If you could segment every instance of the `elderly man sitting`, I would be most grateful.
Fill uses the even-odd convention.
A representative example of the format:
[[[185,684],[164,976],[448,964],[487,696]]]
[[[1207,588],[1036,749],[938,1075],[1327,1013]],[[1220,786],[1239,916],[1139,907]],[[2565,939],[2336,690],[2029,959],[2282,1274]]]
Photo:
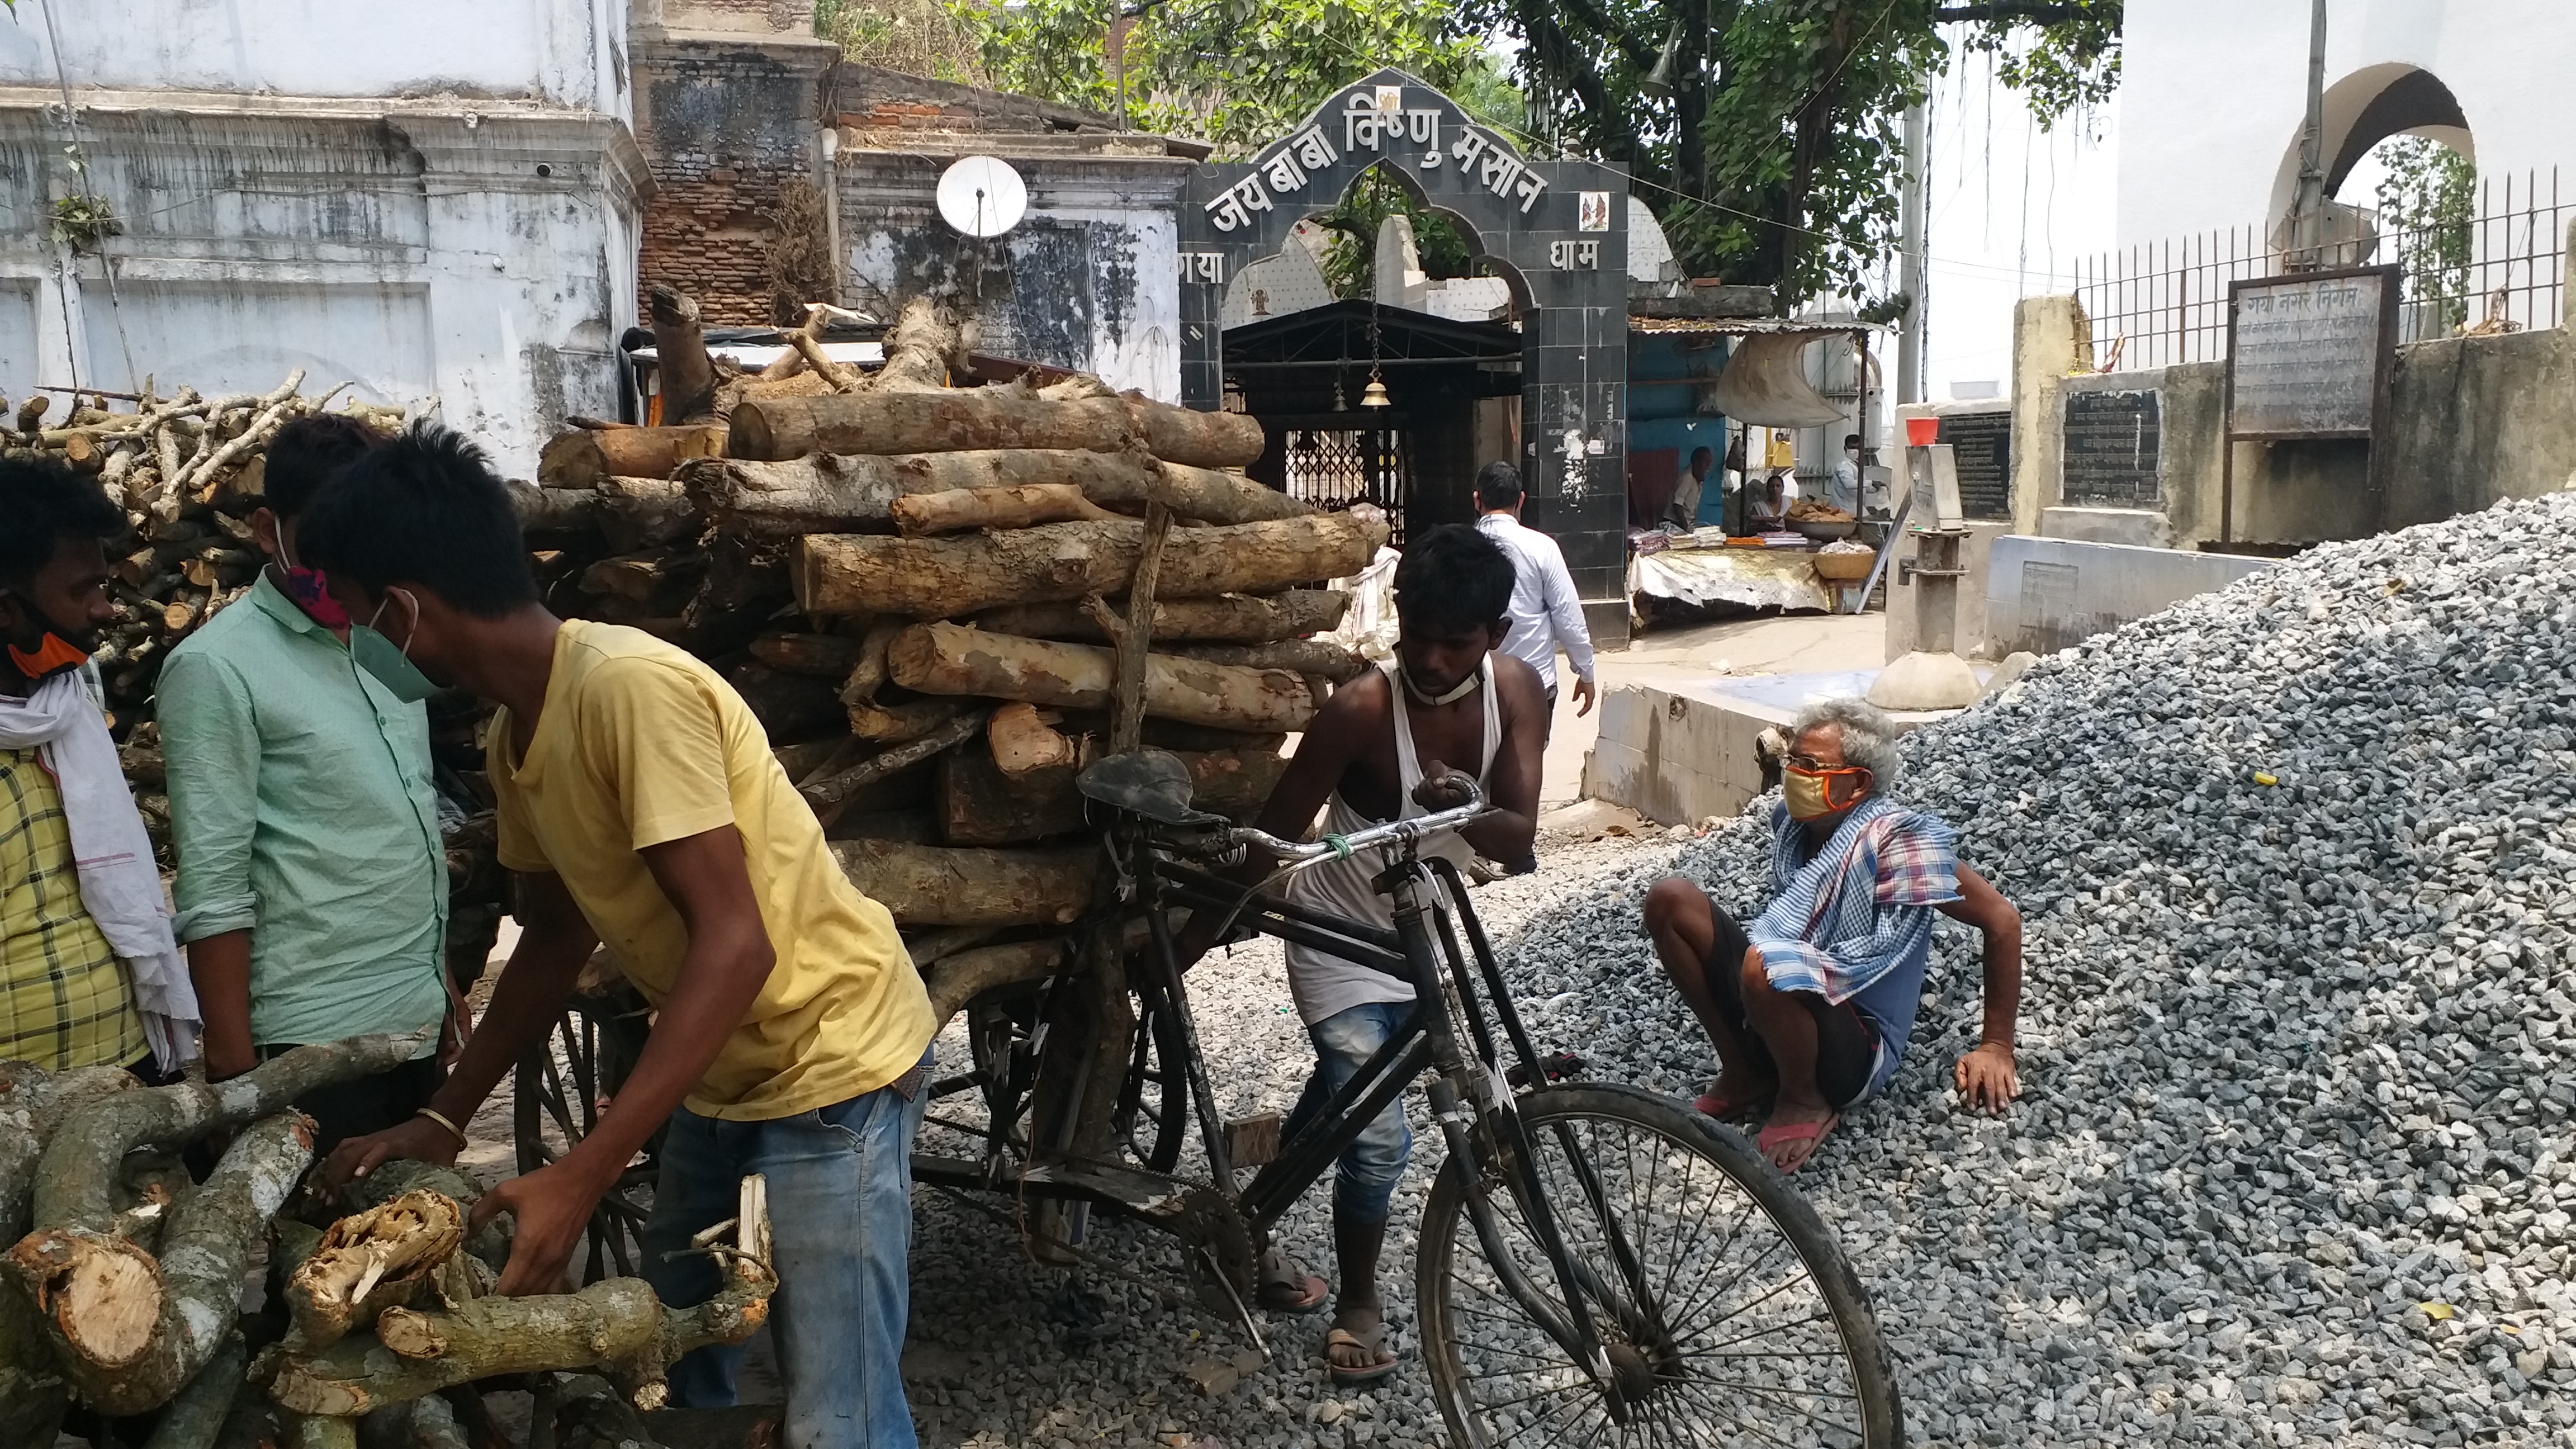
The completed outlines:
[[[1666,878],[1648,892],[1643,917],[1667,975],[1708,1032],[1720,1057],[1721,1075],[1696,1107],[1722,1120],[1770,1109],[1757,1143],[1777,1168],[1793,1172],[1811,1157],[1846,1110],[1880,1091],[1896,1072],[1921,1002],[1935,910],[1983,931],[1984,1027],[1981,1043],[1955,1066],[1955,1087],[1972,1105],[1999,1113],[2018,1092],[2012,1046],[2021,979],[2019,914],[1989,883],[1957,859],[1952,827],[1886,796],[1899,767],[1893,726],[1878,709],[1848,699],[1812,705],[1793,722],[1781,804],[1773,811],[1773,902],[1751,925],[1740,925],[1686,877]]]

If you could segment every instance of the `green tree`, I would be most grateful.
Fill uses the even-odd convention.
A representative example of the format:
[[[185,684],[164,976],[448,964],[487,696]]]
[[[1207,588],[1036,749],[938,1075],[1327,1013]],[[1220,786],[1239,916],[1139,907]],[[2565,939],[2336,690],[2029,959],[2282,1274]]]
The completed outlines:
[[[1403,186],[1386,176],[1384,161],[1364,172],[1333,209],[1318,218],[1318,223],[1336,234],[1319,267],[1337,297],[1350,298],[1369,296],[1374,282],[1375,244],[1381,224],[1390,215],[1401,213],[1411,219],[1423,272],[1432,280],[1475,275],[1476,255],[1456,228],[1445,218],[1417,204]]]
[[[1628,164],[1690,270],[1778,288],[1783,308],[1829,289],[1862,297],[1894,246],[1901,172],[1900,117],[1952,59],[1954,45],[1997,55],[1999,76],[2024,92],[2045,126],[2116,87],[2123,0],[2012,0],[1951,4],[1928,0],[1463,0],[1468,23],[1507,26],[1522,33],[1520,80],[1534,99],[1532,122],[1578,152]],[[1669,95],[1649,96],[1645,85],[1669,50]]]
[[[1511,113],[1493,119],[1516,121],[1519,101],[1477,35],[1460,26],[1450,5],[1403,0],[1100,0],[948,0],[952,14],[975,30],[990,83],[1007,91],[1111,113],[1118,109],[1121,64],[1129,123],[1135,129],[1206,140],[1224,156],[1242,156],[1274,138],[1348,83],[1385,65],[1401,67],[1469,104],[1499,105]],[[1123,22],[1122,43],[1112,43],[1112,27]]]
[[[2424,335],[2437,337],[2458,328],[2467,318],[2468,269],[2472,258],[2476,173],[2474,164],[2448,146],[2423,136],[2396,136],[2379,143],[2371,153],[2386,167],[2376,189],[2381,226],[2394,240],[2397,257],[2405,266],[2404,284],[2407,301],[2427,306],[2434,324]]]

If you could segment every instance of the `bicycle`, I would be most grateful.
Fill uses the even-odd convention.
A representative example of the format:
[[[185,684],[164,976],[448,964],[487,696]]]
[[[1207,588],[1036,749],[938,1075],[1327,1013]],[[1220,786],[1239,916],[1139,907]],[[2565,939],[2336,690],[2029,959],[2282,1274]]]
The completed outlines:
[[[975,1069],[935,1085],[934,1096],[982,1089],[989,1113],[980,1158],[915,1157],[916,1181],[1122,1210],[1181,1238],[1215,1308],[1233,1311],[1256,1342],[1256,1265],[1274,1227],[1371,1121],[1420,1079],[1446,1153],[1426,1200],[1417,1245],[1417,1321],[1421,1351],[1452,1440],[1471,1449],[1525,1444],[1898,1446],[1903,1440],[1900,1396],[1863,1287],[1815,1213],[1746,1142],[1679,1103],[1622,1085],[1556,1081],[1566,1064],[1535,1051],[1455,867],[1419,847],[1483,813],[1476,790],[1458,807],[1312,843],[1286,841],[1189,808],[1187,770],[1150,750],[1097,762],[1080,776],[1084,795],[1108,809],[1101,835],[1116,882],[1093,939],[1118,940],[1141,920],[1145,940],[1129,971],[1139,1007],[1112,1125],[1133,1164],[1071,1152],[1067,1105],[1093,1096],[1090,1060],[1066,1070],[1048,1062],[1049,1037],[1077,973],[1062,971],[1013,998],[969,1006]],[[1173,948],[1172,907],[1219,912],[1232,925],[1332,952],[1410,982],[1417,1006],[1410,1020],[1317,1117],[1239,1184],[1234,1135],[1220,1116]],[[1387,860],[1376,887],[1394,903],[1390,928],[1315,911],[1263,892],[1288,873],[1371,850]],[[1255,850],[1280,863],[1268,881],[1247,888],[1216,874]],[[1173,1176],[1192,1116],[1205,1160],[1204,1181]],[[1035,1087],[1053,1071],[1052,1113],[1034,1108]]]

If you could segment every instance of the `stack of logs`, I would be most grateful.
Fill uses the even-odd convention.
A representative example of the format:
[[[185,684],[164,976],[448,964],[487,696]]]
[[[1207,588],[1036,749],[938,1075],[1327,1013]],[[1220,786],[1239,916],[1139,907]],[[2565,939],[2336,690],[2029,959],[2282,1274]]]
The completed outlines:
[[[863,376],[828,358],[808,328],[783,366],[705,390],[672,375],[694,332],[657,325],[666,396],[695,391],[725,416],[665,427],[581,427],[554,440],[521,504],[541,578],[558,613],[630,623],[682,644],[721,670],[759,716],[780,759],[825,823],[844,869],[904,927],[944,1017],[971,984],[1051,961],[1054,937],[1090,905],[1097,859],[1074,776],[1095,755],[1145,745],[1174,750],[1192,769],[1200,808],[1247,819],[1280,776],[1282,735],[1302,729],[1327,691],[1367,665],[1350,651],[1307,638],[1340,622],[1345,596],[1307,584],[1357,572],[1388,537],[1373,512],[1323,514],[1232,471],[1259,455],[1263,433],[1253,418],[1156,404],[1080,375],[951,388],[965,364],[953,326],[917,303],[891,333],[884,369]]]
[[[761,1179],[747,1179],[733,1246],[711,1246],[731,1270],[719,1295],[692,1310],[665,1310],[641,1280],[609,1279],[577,1292],[510,1298],[491,1296],[509,1244],[496,1225],[466,1234],[475,1187],[455,1170],[397,1161],[350,1185],[351,1201],[328,1207],[301,1183],[312,1160],[311,1123],[288,1105],[310,1091],[390,1068],[411,1056],[418,1038],[374,1036],[298,1048],[222,1084],[144,1088],[115,1068],[48,1074],[23,1063],[0,1062],[0,1243],[13,1243],[0,1264],[0,1449],[50,1449],[76,1406],[75,1431],[154,1449],[353,1449],[362,1418],[371,1442],[448,1449],[504,1444],[470,1384],[502,1375],[537,1374],[542,1427],[559,1426],[559,1407],[605,1442],[671,1447],[745,1441],[660,1426],[665,1366],[692,1347],[745,1339],[763,1319],[772,1286]],[[206,1180],[193,1186],[179,1151],[222,1134],[230,1139]],[[246,1318],[239,1307],[264,1244],[267,1306]]]

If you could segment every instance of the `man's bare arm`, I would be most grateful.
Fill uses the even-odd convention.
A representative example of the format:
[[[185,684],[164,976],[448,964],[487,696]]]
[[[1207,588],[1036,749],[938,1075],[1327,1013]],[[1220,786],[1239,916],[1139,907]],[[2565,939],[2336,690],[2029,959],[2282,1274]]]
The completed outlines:
[[[461,1128],[515,1063],[550,1030],[599,941],[558,874],[517,872],[516,916],[523,930],[497,983],[481,1027],[472,1033],[459,1060],[431,1101],[431,1109]],[[460,1145],[443,1127],[423,1117],[341,1144],[324,1166],[325,1181],[333,1187],[371,1171],[382,1161],[401,1157],[451,1163]]]
[[[202,1020],[201,1046],[209,1081],[221,1081],[248,1071],[258,1064],[250,1023],[250,930],[226,931],[188,943],[185,953]]]
[[[2022,976],[2021,944],[2022,922],[2018,911],[1990,883],[1963,862],[1956,866],[1961,898],[1938,907],[1944,914],[1980,929],[1983,939],[1983,1024],[1980,1045],[1958,1063],[1955,1075],[1958,1089],[1973,1104],[1998,1113],[2019,1092],[2013,1053]]]
[[[1273,792],[1253,822],[1253,827],[1286,840],[1302,840],[1345,773],[1373,735],[1369,725],[1372,711],[1364,697],[1369,676],[1338,689],[1310,721]],[[1213,944],[1220,921],[1216,912],[1195,912],[1174,941],[1175,960],[1183,970],[1195,963]],[[1276,862],[1255,852],[1241,864],[1222,873],[1241,885],[1256,882],[1270,873]]]
[[[506,1295],[550,1291],[560,1278],[598,1199],[617,1179],[651,1135],[697,1086],[770,977],[776,960],[747,870],[741,834],[727,825],[638,852],[688,933],[685,954],[633,1071],[591,1131],[558,1162],[498,1186],[475,1207],[476,1225],[505,1209],[515,1214],[517,1230],[512,1256],[497,1290]]]

